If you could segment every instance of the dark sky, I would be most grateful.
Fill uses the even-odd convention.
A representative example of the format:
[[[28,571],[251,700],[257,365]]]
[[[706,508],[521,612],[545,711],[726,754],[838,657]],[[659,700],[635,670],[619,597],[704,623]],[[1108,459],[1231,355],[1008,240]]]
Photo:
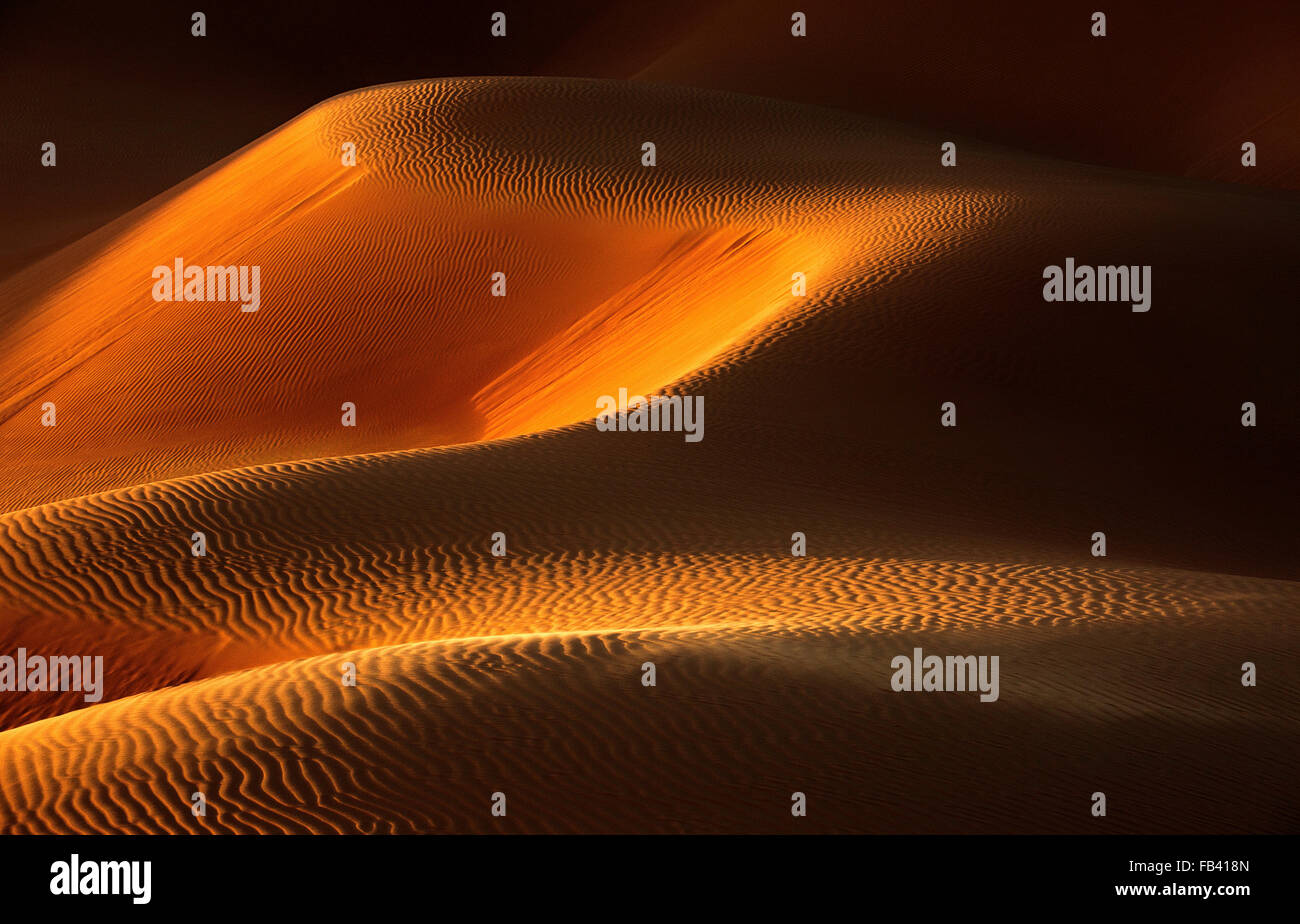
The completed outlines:
[[[840,107],[1059,157],[1179,176],[1296,189],[1300,184],[1300,6],[1295,0],[1116,0],[1088,5],[1040,0],[902,0],[870,4],[852,0],[590,0],[421,2],[341,0],[134,2],[55,2],[0,5],[0,196],[7,220],[0,224],[0,277],[94,229],[337,93],[383,82],[456,75],[539,74],[652,79]],[[1238,163],[1240,140],[1247,134],[1260,144],[1260,168],[1243,172]],[[1110,35],[1099,42],[1087,34],[1091,9],[1108,10]],[[808,39],[790,41],[789,14],[796,7],[809,15]],[[508,38],[492,39],[489,18],[499,8],[508,15]],[[49,139],[58,143],[58,168],[40,167],[40,145]],[[197,6],[207,14],[207,37],[190,36],[190,16]]]
[[[260,4],[207,0],[182,3],[75,3],[11,4],[0,7],[0,123],[0,194],[7,219],[0,231],[0,276],[33,257],[69,242],[200,170],[332,95],[365,86],[401,80],[455,75],[564,73],[547,67],[548,59],[564,51],[576,27],[605,16],[606,5],[597,2],[531,3],[507,7],[508,39],[495,41],[489,34],[491,12],[507,5],[498,0],[439,3],[300,0]],[[49,139],[58,145],[58,168],[40,167],[40,145]],[[190,36],[191,13],[198,8],[207,15],[207,36],[201,39]]]

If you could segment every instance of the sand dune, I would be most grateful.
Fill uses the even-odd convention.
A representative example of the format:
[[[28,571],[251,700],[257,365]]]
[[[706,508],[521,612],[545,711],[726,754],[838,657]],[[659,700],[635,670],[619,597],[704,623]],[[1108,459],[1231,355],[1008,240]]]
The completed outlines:
[[[1295,412],[1289,361],[1296,321],[1277,312],[1300,219],[1295,203],[1241,190],[1071,165],[963,141],[960,169],[942,170],[930,133],[852,115],[716,93],[595,81],[479,79],[390,85],[338,96],[117,222],[1,284],[1,388],[0,650],[93,651],[106,657],[106,702],[87,708],[72,694],[0,699],[0,825],[11,831],[791,830],[790,791],[817,792],[810,830],[1090,830],[1086,794],[1109,785],[1123,805],[1115,830],[1294,830],[1298,806],[1248,794],[1281,785],[1296,726]],[[888,659],[916,645],[1003,657],[1003,701],[892,694]],[[1156,267],[1153,309],[1042,303],[1040,268],[1067,257]],[[707,435],[598,433],[589,422],[598,395],[623,388],[705,395]],[[151,301],[148,270],[179,255],[192,263],[261,263],[263,307]],[[1248,691],[1236,680],[1242,660],[1257,660],[1270,682]],[[641,688],[636,671],[646,658],[663,661],[661,687]],[[188,792],[211,785],[209,817],[188,814]],[[499,788],[512,798],[509,820],[491,819],[487,798]],[[1266,427],[1239,427],[1240,401],[1257,401]],[[489,273],[506,263],[508,296],[489,295]],[[1111,536],[1107,560],[1088,554],[1094,528]],[[943,400],[960,405],[956,430],[937,426]],[[340,401],[357,402],[360,426],[339,427]],[[358,663],[361,686],[341,687],[338,664]],[[360,166],[342,168],[337,150],[356,138]],[[808,533],[809,557],[788,554],[793,531]],[[45,400],[58,404],[59,427],[38,426]],[[643,140],[658,144],[659,166],[639,166]],[[190,557],[192,531],[208,535],[209,555]],[[488,552],[495,531],[507,533],[508,557]],[[808,295],[791,295],[791,273],[807,273]]]
[[[762,127],[799,111],[779,104],[719,96],[566,80],[539,94],[527,80],[426,81],[364,91],[332,99],[206,172],[0,286],[5,322],[0,448],[17,463],[0,499],[5,510],[181,475],[278,460],[468,442],[562,425],[594,414],[594,396],[616,385],[649,392],[689,373],[790,303],[794,269],[818,278],[822,292],[843,280],[866,254],[882,262],[977,226],[996,209],[996,200],[977,191],[958,198],[879,187],[901,183],[918,148],[905,142],[889,159],[858,166],[846,160],[881,131],[832,114],[814,116],[794,149],[770,148]],[[150,271],[179,257],[191,265],[264,266],[262,306],[254,313],[227,302],[155,302]],[[791,195],[771,185],[794,164],[814,178]],[[641,142],[655,137],[665,160],[655,171],[640,166]],[[357,404],[358,427],[340,426],[342,402]],[[507,297],[491,296],[491,274],[507,272]],[[40,427],[45,402],[59,409],[58,428]],[[344,141],[357,144],[358,167],[341,165]],[[706,139],[684,130],[696,121],[716,127]]]
[[[763,627],[812,636],[986,627],[990,623],[1039,626],[1162,620],[1172,613],[1187,632],[1208,620],[1279,619],[1300,604],[1300,588],[1286,581],[1086,560],[1086,545],[1073,560],[1044,546],[1032,562],[1028,542],[995,558],[966,559],[978,543],[961,546],[936,524],[932,535],[880,537],[850,513],[817,515],[810,559],[789,556],[789,536],[817,498],[805,488],[786,492],[778,504],[757,499],[738,505],[723,493],[727,468],[693,470],[705,490],[676,507],[660,492],[665,455],[617,459],[628,481],[615,492],[593,492],[582,459],[601,459],[606,434],[570,431],[542,439],[451,451],[424,451],[285,465],[204,476],[49,505],[0,518],[4,548],[1,650],[103,652],[110,666],[107,699],[234,669],[344,649],[473,637],[707,626],[720,629]],[[4,699],[0,722],[9,727],[80,705],[74,693]],[[202,529],[211,542],[205,559],[190,556],[190,533]],[[499,528],[508,534],[508,558],[492,557],[489,537]],[[660,519],[626,518],[627,508],[659,511]],[[891,553],[871,553],[883,540]]]
[[[1070,630],[1050,640],[1019,630],[925,634],[923,645],[994,646],[1015,663],[1032,666],[995,714],[972,698],[900,696],[863,664],[883,665],[911,636],[814,637],[710,630],[571,634],[385,647],[285,663],[146,694],[0,734],[0,825],[21,833],[182,832],[268,833],[571,832],[793,832],[1089,830],[1088,793],[1106,787],[1117,817],[1090,824],[1114,832],[1178,831],[1186,797],[1195,793],[1200,826],[1229,831],[1292,831],[1300,817],[1260,801],[1258,793],[1287,787],[1286,764],[1251,746],[1263,736],[1294,750],[1296,729],[1284,714],[1291,691],[1272,691],[1253,704],[1198,679],[1232,667],[1233,647],[1176,661],[1146,647],[1148,632],[1130,627],[1105,632]],[[655,660],[661,680],[653,690],[639,685],[640,664]],[[792,792],[805,792],[810,814],[798,820],[788,813]],[[358,687],[338,684],[341,663],[357,664]],[[491,798],[500,791],[508,799],[505,818],[490,815]],[[203,818],[189,811],[196,790],[208,800]],[[1187,702],[1168,702],[1169,683],[1187,690]],[[1249,787],[1222,787],[1223,778],[1250,780]],[[1057,658],[1064,645],[1070,652],[1063,675]],[[1260,706],[1284,711],[1261,720]]]

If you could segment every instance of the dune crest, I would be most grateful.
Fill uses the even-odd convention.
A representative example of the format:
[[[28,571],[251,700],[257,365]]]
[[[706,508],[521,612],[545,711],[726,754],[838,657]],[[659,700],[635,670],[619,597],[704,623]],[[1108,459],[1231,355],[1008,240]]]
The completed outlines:
[[[598,81],[495,78],[414,82],[356,91],[331,99],[179,186],[0,285],[6,332],[0,341],[0,453],[9,460],[0,509],[11,510],[134,484],[268,462],[470,442],[531,432],[593,417],[596,397],[622,387],[653,393],[694,370],[794,304],[793,273],[811,279],[802,309],[820,304],[867,259],[887,263],[987,221],[993,204],[980,194],[940,198],[933,189],[904,188],[907,163],[847,163],[844,153],[882,137],[876,127],[764,100]],[[152,269],[178,259],[191,266],[261,266],[261,307],[250,313],[229,302],[154,301]],[[786,150],[769,146],[757,127],[781,118],[801,120],[799,145]],[[641,167],[641,142],[653,135],[662,149],[660,166]],[[357,407],[357,427],[340,426],[345,400]],[[47,401],[57,408],[57,427],[40,426]],[[343,166],[343,143],[356,145],[356,167]],[[497,272],[505,274],[505,297],[491,294]],[[691,117],[709,127],[701,134],[681,129]],[[893,140],[895,161],[908,150],[906,138]],[[737,186],[734,175],[761,177]],[[795,166],[801,179],[780,181]]]

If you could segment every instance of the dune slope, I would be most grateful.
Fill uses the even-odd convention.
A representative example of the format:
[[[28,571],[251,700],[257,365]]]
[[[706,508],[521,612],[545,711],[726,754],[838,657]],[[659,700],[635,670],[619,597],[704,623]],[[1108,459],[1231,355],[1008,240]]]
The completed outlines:
[[[488,79],[382,86],[332,99],[186,184],[3,284],[4,509],[0,519],[0,649],[103,654],[107,701],[88,708],[72,693],[0,699],[0,824],[13,831],[1092,830],[1086,794],[1109,786],[1121,805],[1113,830],[1294,830],[1298,806],[1282,785],[1296,742],[1300,591],[1293,552],[1297,434],[1285,282],[1272,269],[1295,255],[1300,207],[1248,191],[1066,164],[963,141],[960,169],[943,170],[925,133],[847,114],[678,88],[585,81]],[[1003,698],[905,696],[889,691],[890,658],[913,648],[1002,656]],[[147,269],[183,248],[188,262],[261,262],[263,307],[151,301]],[[1154,265],[1152,311],[1111,304],[1043,304],[1040,269],[1065,258]],[[623,388],[705,396],[706,434],[598,432],[590,422],[597,396]],[[796,789],[820,807],[800,829],[787,808]],[[487,799],[498,789],[512,798],[508,820],[493,821]],[[507,297],[489,295],[489,274],[509,259]],[[1270,679],[1254,690],[1238,682],[1246,659]],[[192,786],[209,793],[211,815],[189,815]],[[358,167],[338,165],[339,144],[358,137]],[[1262,426],[1241,428],[1239,404],[1258,402]],[[359,426],[339,427],[340,401],[357,401]],[[38,427],[44,400],[57,401],[59,427]],[[939,427],[941,402],[958,404],[959,427]],[[643,661],[658,662],[660,685],[640,686]],[[1097,529],[1110,537],[1108,558],[1088,554]],[[359,665],[358,688],[340,684],[342,661]],[[656,141],[658,166],[639,165],[644,140]],[[209,537],[206,557],[189,555],[194,530]],[[808,557],[791,556],[792,533],[806,533]]]
[[[847,163],[880,129],[830,114],[818,115],[793,149],[770,146],[764,127],[799,111],[781,104],[584,81],[550,82],[498,79],[417,82],[358,91],[327,101],[200,175],[0,285],[6,334],[0,347],[0,452],[9,462],[0,508],[8,510],[128,485],[265,462],[458,443],[535,431],[593,416],[596,396],[621,386],[648,393],[685,375],[791,304],[793,272],[816,278],[822,292],[861,260],[866,245],[880,261],[976,226],[996,208],[996,200],[975,191],[956,199],[893,188],[907,162]],[[184,265],[261,266],[260,307],[245,313],[235,301],[155,301],[153,268]],[[793,169],[816,178],[790,194],[771,185]],[[641,166],[642,142],[658,143],[662,160],[654,169]],[[356,405],[357,427],[342,427],[342,403]],[[343,166],[343,144],[356,145],[357,166]],[[42,427],[47,402],[56,406],[57,427]],[[492,295],[497,272],[505,274],[504,296]],[[688,129],[696,123],[712,126],[703,138]]]

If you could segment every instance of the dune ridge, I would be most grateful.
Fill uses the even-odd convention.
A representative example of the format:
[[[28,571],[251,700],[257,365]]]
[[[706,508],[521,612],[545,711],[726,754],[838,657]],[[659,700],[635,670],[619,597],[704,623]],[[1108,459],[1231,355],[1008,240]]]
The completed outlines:
[[[8,331],[1,345],[0,449],[15,461],[0,507],[10,510],[117,487],[266,462],[460,443],[537,431],[592,416],[598,380],[645,391],[661,389],[736,343],[791,303],[792,272],[821,276],[811,303],[848,284],[859,288],[864,239],[881,263],[980,227],[1001,208],[995,198],[974,190],[956,198],[925,189],[894,190],[907,165],[845,164],[843,151],[860,147],[883,130],[831,112],[805,116],[807,136],[796,150],[771,149],[760,129],[771,117],[795,117],[798,107],[733,97],[581,80],[548,81],[540,94],[527,79],[418,81],[358,91],[329,100],[175,189],[0,285]],[[180,256],[190,265],[265,266],[263,307],[248,314],[227,303],[154,302],[150,271]],[[657,136],[667,162],[653,170],[640,167],[640,141]],[[355,402],[365,423],[350,431],[337,426],[343,400]],[[774,184],[796,162],[818,179],[808,185]],[[767,176],[739,195],[728,177],[741,169]],[[684,117],[716,125],[706,138],[674,128]],[[39,426],[46,401],[60,409],[59,429]],[[489,295],[495,271],[507,272],[507,296]],[[342,142],[357,144],[357,166],[342,166]],[[566,138],[601,127],[579,147]],[[558,364],[571,366],[564,379],[549,379]]]
[[[730,510],[724,499],[679,513],[671,527],[611,529],[630,494],[585,503],[567,491],[548,498],[541,488],[549,477],[559,484],[575,458],[595,454],[560,450],[563,438],[550,438],[549,455],[532,459],[532,480],[510,485],[521,463],[511,460],[492,495],[483,493],[481,450],[460,450],[467,464],[451,469],[444,449],[262,467],[128,489],[1,516],[0,609],[7,613],[0,650],[110,651],[109,699],[232,670],[344,649],[471,637],[700,625],[773,628],[811,635],[897,632],[918,629],[1151,621],[1173,611],[1185,627],[1228,614],[1276,619],[1300,603],[1295,582],[1075,559],[963,561],[934,539],[911,550],[912,558],[866,555],[871,540],[856,523],[820,521],[813,558],[794,559],[770,524],[784,514],[763,505]],[[76,695],[49,695],[7,701],[0,722],[9,727],[78,704]],[[488,538],[495,524],[509,525],[510,554],[503,560],[490,555]],[[205,559],[190,556],[189,533],[201,526],[212,541]]]
[[[1233,766],[1247,770],[1257,787],[1285,787],[1285,767],[1241,746],[1258,727],[1255,707],[1232,697],[1195,698],[1195,711],[1157,704],[1162,685],[1186,678],[1188,665],[1145,652],[1116,657],[1135,636],[1073,634],[1071,662],[1093,667],[1063,691],[1052,656],[1016,629],[996,635],[1004,653],[1045,655],[1034,669],[1037,685],[1024,688],[1000,715],[987,717],[973,698],[904,699],[858,668],[861,662],[886,662],[894,650],[876,635],[832,641],[701,629],[579,633],[380,647],[273,665],[145,694],[0,733],[0,821],[8,831],[27,833],[330,833],[816,831],[826,832],[1016,830],[1027,823],[1047,832],[1079,829],[1068,808],[1072,790],[1104,778],[1114,799],[1132,805],[1114,827],[1126,832],[1183,830],[1167,813],[1185,787],[1201,793],[1199,808],[1214,825],[1234,832],[1293,829],[1297,814],[1265,811],[1250,792],[1214,785]],[[1131,762],[1153,753],[1173,759],[1191,753],[1188,742],[1208,733],[1225,746],[1175,769],[1161,764],[1134,774]],[[638,665],[646,658],[661,664],[672,684],[649,691],[638,684]],[[789,789],[807,787],[812,809],[805,825],[788,815]],[[969,757],[959,781],[937,756],[964,747]],[[1295,726],[1276,716],[1267,727],[1278,740],[1294,742]],[[343,661],[356,664],[359,686],[345,689],[336,680]],[[494,819],[487,810],[493,791],[507,794],[509,815]],[[203,818],[190,813],[192,791],[209,800]],[[1101,686],[1127,695],[1098,702],[1090,692]],[[750,759],[738,764],[734,748],[743,741]],[[1279,706],[1287,694],[1269,692],[1269,705]],[[43,784],[52,774],[66,782],[57,788]]]
[[[961,172],[942,171],[929,133],[831,110],[654,85],[490,78],[393,84],[338,96],[117,222],[1,284],[0,404],[0,652],[104,653],[107,701],[87,708],[74,693],[0,699],[0,828],[22,832],[781,831],[1086,830],[1088,815],[1069,801],[1108,781],[1130,806],[1117,830],[1294,830],[1297,804],[1251,798],[1256,786],[1282,793],[1296,728],[1297,572],[1288,544],[1296,437],[1285,333],[1267,268],[1293,251],[1300,209],[1244,191],[1073,165],[963,141]],[[1087,252],[1139,256],[1161,268],[1152,314],[1044,307],[1036,268]],[[914,646],[1000,653],[1007,670],[1001,713],[965,698],[905,698],[888,690],[888,659]],[[260,262],[268,271],[261,309],[151,302],[145,270],[183,248],[186,262]],[[708,435],[696,446],[673,433],[600,434],[589,424],[596,396],[622,388],[704,395]],[[1267,407],[1271,426],[1247,434],[1235,422],[1242,392]],[[804,787],[824,806],[801,830],[788,815],[789,792]],[[1184,365],[1212,346],[1231,391]],[[1239,687],[1240,663],[1256,659],[1274,679],[1256,691]],[[504,787],[518,808],[497,825],[487,795]],[[190,788],[207,786],[212,815],[189,815]],[[937,426],[940,401],[958,399],[961,427]],[[489,274],[508,261],[508,296],[489,296]],[[356,400],[361,426],[338,426],[339,401]],[[1094,528],[1111,533],[1108,559],[1088,555]],[[58,403],[60,427],[42,433],[37,408]],[[661,687],[639,686],[643,660],[659,663]],[[338,145],[356,138],[358,167],[339,165]],[[655,139],[660,165],[640,167],[640,142]],[[339,684],[341,661],[359,664],[358,688]],[[1217,787],[1194,826],[1185,803]],[[207,557],[190,556],[191,531],[208,535]],[[808,558],[789,555],[793,532],[807,533]],[[1224,327],[1221,305],[1236,304],[1246,323]],[[1227,275],[1196,276],[1212,251]],[[507,534],[507,557],[490,555],[493,532]],[[792,295],[793,272],[808,274],[808,295]]]

